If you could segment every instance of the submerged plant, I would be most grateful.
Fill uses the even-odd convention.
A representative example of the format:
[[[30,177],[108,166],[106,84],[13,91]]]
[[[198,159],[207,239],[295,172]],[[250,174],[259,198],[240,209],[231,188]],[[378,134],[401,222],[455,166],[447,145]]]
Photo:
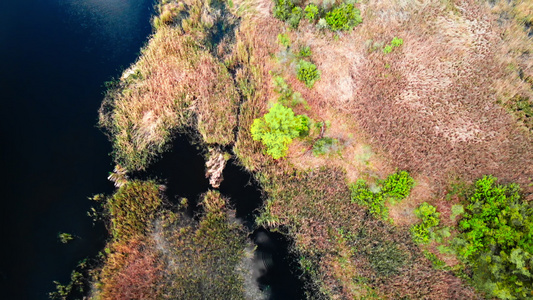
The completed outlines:
[[[75,238],[70,234],[68,233],[59,233],[58,236],[59,241],[64,244],[68,243],[69,242]]]

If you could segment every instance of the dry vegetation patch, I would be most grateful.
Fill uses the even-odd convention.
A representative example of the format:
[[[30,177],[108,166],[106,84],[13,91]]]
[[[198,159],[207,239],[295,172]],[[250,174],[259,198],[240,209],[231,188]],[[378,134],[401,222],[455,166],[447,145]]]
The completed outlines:
[[[438,1],[413,2],[391,1],[363,2],[360,7],[364,21],[351,32],[335,33],[323,32],[313,26],[301,24],[299,30],[285,31],[271,15],[259,13],[241,23],[253,34],[239,32],[237,52],[246,49],[246,55],[240,55],[237,77],[252,83],[253,92],[246,91],[240,115],[240,127],[235,150],[243,165],[255,172],[269,196],[262,219],[270,226],[286,226],[295,240],[295,249],[315,267],[313,277],[323,293],[332,298],[355,297],[373,294],[371,287],[379,290],[378,294],[391,298],[471,299],[477,297],[461,280],[446,272],[433,270],[429,262],[412,242],[408,227],[417,221],[412,211],[421,203],[428,200],[447,216],[453,203],[442,200],[452,178],[457,176],[468,182],[490,172],[507,181],[518,182],[525,186],[532,175],[533,152],[531,136],[522,130],[510,114],[497,103],[496,85],[511,78],[500,68],[501,32],[487,6],[473,1],[444,2]],[[306,115],[315,120],[332,122],[323,135],[341,140],[341,151],[325,156],[313,156],[308,141],[295,141],[286,160],[276,162],[262,153],[262,148],[251,140],[248,129],[253,119],[265,114],[269,102],[277,99],[269,69],[282,76],[290,86],[306,100],[310,109],[295,107],[295,112]],[[388,206],[397,227],[366,217],[363,208],[349,202],[346,184],[360,178],[383,179],[396,168],[411,170],[417,183],[410,196],[399,204]],[[276,34],[285,32],[295,50],[300,46],[309,46],[313,53],[311,58],[321,72],[321,78],[311,90],[297,80],[290,57],[281,46],[276,45]],[[390,273],[377,265],[373,246],[406,258]],[[345,247],[351,242],[334,243],[339,230],[349,232],[354,254]],[[382,50],[394,37],[400,37],[405,43],[388,54]],[[250,1],[245,3],[250,10],[272,6],[264,1]],[[247,24],[258,24],[264,31],[255,30]]]
[[[116,160],[129,170],[144,169],[165,147],[174,134],[187,128],[195,127],[205,142],[211,144],[227,145],[234,142],[234,129],[237,124],[237,115],[238,96],[231,76],[222,62],[214,57],[209,46],[203,42],[209,37],[216,22],[221,22],[230,27],[232,20],[223,18],[223,11],[210,8],[206,3],[192,1],[182,5],[188,8],[188,18],[182,19],[180,24],[162,24],[153,35],[138,61],[124,75],[115,89],[109,91],[100,111],[100,125],[107,129],[114,142],[114,151]]]

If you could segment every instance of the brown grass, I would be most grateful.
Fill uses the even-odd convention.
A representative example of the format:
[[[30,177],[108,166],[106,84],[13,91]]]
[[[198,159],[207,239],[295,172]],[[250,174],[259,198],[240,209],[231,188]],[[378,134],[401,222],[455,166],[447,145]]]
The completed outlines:
[[[228,208],[228,200],[215,191],[209,191],[202,197],[201,204],[204,210],[197,216],[199,220],[194,220],[183,213],[161,210],[158,216],[146,221],[147,232],[133,237],[111,241],[107,246],[105,260],[103,266],[94,272],[95,288],[90,299],[216,299],[244,299],[244,288],[254,292],[254,287],[246,286],[243,276],[251,273],[251,257],[245,257],[245,248],[250,247],[246,238],[247,233],[241,224],[235,221],[235,213]]]
[[[115,300],[138,299],[153,299],[157,294],[158,284],[162,277],[163,266],[157,258],[154,252],[150,252],[150,247],[143,241],[137,239],[133,239],[127,242],[116,243],[110,244],[111,253],[107,258],[105,265],[98,275],[99,282],[97,286],[99,287],[98,293],[92,297],[98,299],[111,299]]]
[[[299,254],[313,261],[317,270],[313,278],[330,298],[350,298],[369,293],[368,287],[376,288],[381,296],[396,299],[406,296],[416,299],[472,299],[478,297],[458,279],[446,272],[433,270],[416,245],[412,244],[408,226],[417,222],[412,211],[423,201],[434,203],[447,219],[452,203],[441,200],[453,177],[469,182],[485,174],[494,174],[503,180],[521,183],[529,194],[531,188],[526,186],[533,174],[533,145],[531,137],[516,118],[497,102],[515,96],[507,92],[520,84],[524,93],[528,90],[519,78],[502,68],[502,53],[507,51],[519,53],[526,45],[523,38],[512,39],[512,34],[504,35],[489,7],[474,1],[432,1],[420,2],[391,0],[359,3],[364,22],[350,32],[337,33],[321,32],[304,21],[299,29],[287,32],[295,50],[299,45],[309,45],[313,53],[311,59],[323,74],[312,90],[296,79],[291,61],[270,59],[283,50],[276,43],[276,35],[285,31],[266,11],[272,9],[272,2],[264,0],[236,3],[246,8],[234,51],[237,81],[248,82],[252,92],[240,91],[244,96],[235,151],[241,162],[261,180],[269,196],[266,213],[271,215],[274,224],[287,226]],[[252,141],[248,130],[253,120],[265,113],[268,103],[277,99],[268,69],[278,73],[307,100],[311,110],[295,107],[296,113],[309,115],[314,120],[332,122],[331,126],[323,135],[339,139],[343,147],[340,153],[319,157],[313,156],[306,141],[293,142],[287,159],[276,162],[262,153],[260,144]],[[346,183],[360,179],[383,179],[397,168],[409,170],[418,182],[408,199],[388,208],[397,227],[369,220],[362,209],[350,203]],[[371,231],[375,238],[394,242],[403,253],[408,253],[408,263],[392,277],[377,276],[370,263],[372,239],[364,239],[350,246],[360,254],[350,254],[345,243],[335,242],[335,233],[340,227],[350,232]],[[404,39],[404,45],[387,55],[383,54],[382,47],[396,36]],[[355,274],[367,278],[368,282],[352,280]],[[522,67],[525,71],[530,64],[522,60]],[[516,54],[512,59],[517,61],[521,55]]]
[[[143,169],[160,153],[176,131],[195,126],[204,141],[211,144],[228,145],[234,141],[233,131],[236,125],[236,118],[238,97],[232,78],[222,63],[217,60],[203,42],[209,33],[209,29],[217,21],[223,22],[216,11],[208,11],[203,2],[191,1],[189,9],[189,18],[182,20],[182,25],[161,25],[143,50],[138,62],[127,71],[121,79],[119,88],[110,92],[100,111],[100,124],[109,131],[114,142],[115,159],[129,170]]]
[[[322,288],[331,299],[359,298],[363,295],[371,295],[373,289],[384,297],[391,299],[406,297],[417,299],[471,299],[476,297],[471,289],[464,287],[462,282],[449,273],[434,270],[411,239],[410,233],[407,226],[396,227],[373,218],[360,207],[350,202],[349,191],[345,182],[345,174],[340,168],[325,168],[304,172],[291,170],[287,165],[285,174],[271,170],[265,172],[276,172],[274,176],[269,177],[272,181],[264,184],[272,202],[270,213],[278,217],[280,225],[287,226],[290,235],[295,237],[295,251],[314,262],[316,270],[311,272],[314,281],[320,283]],[[390,245],[398,250],[392,257],[403,257],[397,261],[397,269],[388,275],[374,268],[381,258],[374,248],[383,245]]]

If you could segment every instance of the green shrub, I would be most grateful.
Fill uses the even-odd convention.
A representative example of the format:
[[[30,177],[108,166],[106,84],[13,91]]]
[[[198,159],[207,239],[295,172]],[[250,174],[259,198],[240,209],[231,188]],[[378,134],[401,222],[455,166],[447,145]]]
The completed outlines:
[[[312,88],[313,87],[314,83],[320,79],[320,72],[314,64],[310,62],[304,60],[300,60],[297,66],[297,78],[301,81],[305,83],[308,88]]]
[[[261,141],[266,148],[266,153],[277,159],[286,156],[289,144],[291,143],[294,138],[304,135],[309,131],[309,118],[304,115],[295,116],[293,110],[277,103],[261,118],[255,119],[251,127],[251,132],[253,140],[257,141]]]
[[[330,29],[335,31],[338,30],[349,30],[357,25],[362,22],[359,9],[355,8],[353,4],[343,3],[329,12],[325,14],[325,19]]]
[[[291,46],[291,42],[289,37],[288,34],[283,34],[279,33],[277,37],[278,41],[279,44],[285,46],[287,48],[289,48]]]
[[[298,28],[301,18],[302,20],[303,15],[302,8],[296,6],[292,9],[290,17],[288,21],[289,25],[294,29]]]
[[[354,183],[349,186],[351,193],[351,202],[356,203],[360,205],[368,207],[370,214],[380,217],[384,219],[388,219],[388,209],[385,205],[385,201],[381,193],[375,193],[371,191],[366,183],[364,179],[360,179],[355,183]]]
[[[279,76],[274,76],[273,79],[275,88],[274,90],[280,95],[278,99],[283,105],[287,105],[286,104],[282,102],[287,102],[292,96],[293,92],[290,85],[286,83],[286,82],[283,77]]]
[[[312,52],[309,46],[305,46],[301,47],[298,55],[301,57],[308,57],[312,55]]]
[[[318,6],[314,4],[310,4],[306,6],[304,10],[305,14],[305,18],[312,22],[316,21],[319,17],[320,16],[320,12]]]
[[[391,42],[391,46],[394,47],[398,47],[402,45],[403,45],[403,39],[396,37],[395,36]]]
[[[310,109],[310,108],[307,102],[301,95],[301,93],[293,91],[290,85],[286,83],[282,76],[276,76],[272,79],[274,79],[275,91],[279,93],[278,102],[285,106],[294,107],[301,104],[306,109]]]
[[[464,206],[462,205],[452,205],[451,212],[452,210],[452,214],[450,215],[450,219],[453,221],[455,221],[456,217],[461,215],[464,214]]]
[[[391,53],[393,49],[401,46],[402,44],[403,46],[403,39],[396,37],[394,37],[389,45],[386,45],[383,50],[384,53],[386,54]]]
[[[294,3],[290,0],[275,0],[275,5],[273,11],[273,13],[274,17],[283,21],[287,21],[291,16],[294,7],[295,7]]]
[[[411,189],[414,183],[414,181],[406,171],[400,171],[388,176],[384,181],[378,181],[378,192],[372,192],[364,180],[360,179],[355,183],[349,185],[351,192],[351,201],[368,207],[370,213],[376,216],[378,216],[386,220],[388,219],[388,209],[385,205],[385,200],[392,201],[400,200],[408,196]]]
[[[391,45],[388,45],[384,47],[383,52],[386,54],[391,53],[393,48]]]
[[[382,191],[385,196],[393,198],[397,200],[401,200],[407,197],[411,190],[414,185],[414,179],[410,176],[408,172],[404,171],[400,171],[393,174],[389,176],[384,180],[383,185],[383,189]]]
[[[329,153],[330,153],[338,149],[338,140],[333,138],[326,137],[320,139],[315,142],[313,146],[312,151],[315,156],[323,155]]]
[[[458,255],[472,266],[474,273],[474,281],[477,287],[496,297],[503,299],[530,299],[533,295],[533,276],[530,272],[533,268],[533,208],[521,199],[519,186],[515,184],[505,185],[496,184],[496,178],[488,175],[477,181],[470,196],[463,217],[459,223],[460,234],[454,244]]]
[[[411,227],[411,232],[413,236],[413,240],[417,243],[422,244],[428,243],[432,237],[433,228],[436,227],[440,222],[440,218],[439,220],[440,213],[436,212],[436,207],[424,202],[414,211],[416,216],[422,220],[422,223],[416,224]]]

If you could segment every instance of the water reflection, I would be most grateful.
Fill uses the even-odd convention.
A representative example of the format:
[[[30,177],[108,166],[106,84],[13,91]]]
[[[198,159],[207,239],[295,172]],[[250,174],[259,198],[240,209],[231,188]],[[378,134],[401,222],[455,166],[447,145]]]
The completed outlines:
[[[146,14],[153,2],[144,0],[69,0],[60,2],[66,14],[68,23],[78,23],[84,29],[90,31],[85,33],[94,42],[86,51],[93,51],[95,47],[107,46],[112,54],[111,58],[119,54],[134,41],[137,39],[141,29],[146,26]]]

